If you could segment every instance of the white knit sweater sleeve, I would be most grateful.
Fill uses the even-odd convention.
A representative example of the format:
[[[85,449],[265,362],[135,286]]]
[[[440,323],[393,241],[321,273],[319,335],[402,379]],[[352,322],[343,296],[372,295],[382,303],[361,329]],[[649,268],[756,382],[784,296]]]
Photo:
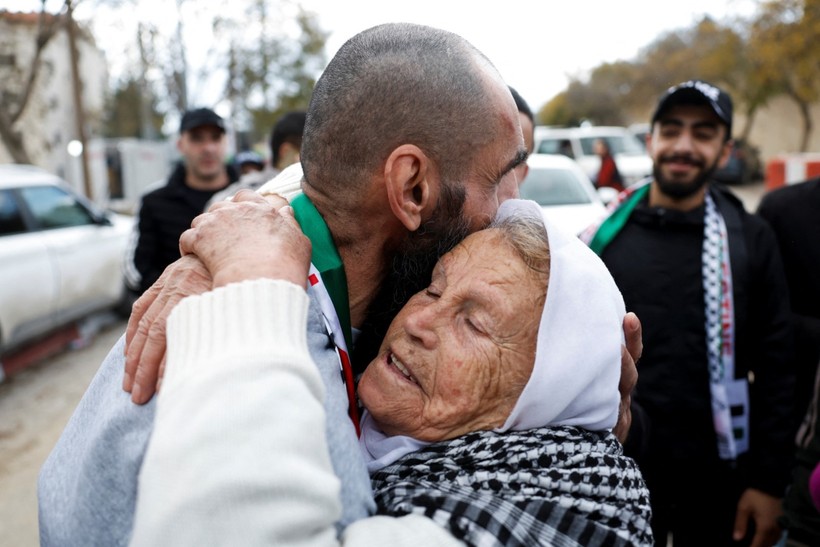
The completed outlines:
[[[229,285],[182,301],[169,317],[166,373],[158,400],[154,430],[141,470],[132,546],[175,545],[281,545],[304,546],[339,545],[334,524],[341,514],[338,479],[333,472],[324,432],[323,384],[308,352],[306,341],[307,294],[301,287],[283,281],[257,280]],[[399,518],[375,517],[359,521],[348,528],[342,540],[345,545],[458,545],[448,533],[425,517],[411,516]]]

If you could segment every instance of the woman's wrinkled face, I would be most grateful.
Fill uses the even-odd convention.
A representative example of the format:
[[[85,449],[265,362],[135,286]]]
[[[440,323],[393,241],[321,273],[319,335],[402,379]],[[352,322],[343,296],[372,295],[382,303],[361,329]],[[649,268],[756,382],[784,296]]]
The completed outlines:
[[[392,322],[377,357],[367,368],[359,384],[359,395],[362,402],[387,435],[404,435],[427,441],[450,439],[472,431],[495,428],[504,423],[528,379],[534,362],[537,334],[546,287],[537,274],[530,270],[497,230],[489,229],[472,234],[437,263],[429,288],[412,297]]]

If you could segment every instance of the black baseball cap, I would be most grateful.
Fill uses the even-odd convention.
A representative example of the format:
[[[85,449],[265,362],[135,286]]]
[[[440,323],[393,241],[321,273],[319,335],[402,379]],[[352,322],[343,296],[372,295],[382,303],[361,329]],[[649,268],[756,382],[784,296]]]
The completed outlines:
[[[729,95],[716,86],[701,80],[690,80],[669,88],[661,97],[650,121],[653,125],[669,107],[680,104],[706,104],[727,127],[727,138],[731,138],[733,109],[732,101]]]
[[[186,111],[183,116],[180,125],[180,133],[204,126],[208,125],[218,127],[223,133],[226,131],[224,120],[212,110],[207,108],[200,108]]]

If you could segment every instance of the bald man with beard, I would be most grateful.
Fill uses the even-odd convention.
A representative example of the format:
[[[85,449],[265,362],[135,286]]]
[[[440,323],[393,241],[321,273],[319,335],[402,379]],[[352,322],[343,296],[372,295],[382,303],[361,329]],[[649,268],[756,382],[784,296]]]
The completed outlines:
[[[304,173],[291,204],[301,228],[312,243],[308,346],[325,382],[328,443],[334,470],[341,480],[343,513],[339,528],[371,513],[374,507],[368,474],[355,453],[358,423],[353,381],[357,363],[368,363],[392,316],[411,295],[427,284],[434,261],[470,232],[484,228],[494,217],[506,185],[516,185],[513,170],[527,158],[516,106],[504,81],[486,57],[457,34],[413,24],[387,24],[365,30],[344,44],[317,81],[307,115],[301,154]],[[110,353],[43,468],[39,480],[41,545],[115,545],[127,543],[132,529],[139,471],[153,424],[155,399],[151,399],[165,347],[165,315],[181,298],[212,289],[206,268],[195,258],[187,256],[171,266],[135,306],[127,335],[129,345],[125,359],[125,336]],[[634,355],[640,354],[640,333],[636,321],[626,325]],[[634,362],[625,352],[627,393],[634,384]],[[121,387],[131,390],[133,401],[147,404],[135,406]]]

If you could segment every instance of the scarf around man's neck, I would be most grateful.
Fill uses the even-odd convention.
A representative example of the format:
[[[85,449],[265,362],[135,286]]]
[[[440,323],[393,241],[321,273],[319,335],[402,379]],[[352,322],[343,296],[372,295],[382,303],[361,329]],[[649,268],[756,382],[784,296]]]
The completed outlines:
[[[295,218],[312,245],[311,268],[308,281],[309,289],[316,297],[322,310],[329,333],[335,345],[340,361],[342,376],[348,398],[348,412],[358,435],[360,431],[358,404],[355,392],[354,376],[349,356],[349,352],[352,347],[352,333],[346,276],[343,263],[334,243],[329,229],[320,213],[306,195],[300,194],[291,200]]]
[[[599,545],[652,545],[649,494],[635,461],[622,455],[622,449],[616,438],[609,432],[592,432],[568,426],[504,432],[479,431],[451,440],[432,444],[407,455],[371,476],[379,514],[395,516],[417,513],[433,520],[466,544],[486,546],[498,545],[513,546],[551,545],[574,546]]]
[[[704,207],[704,229],[702,253],[702,281],[703,285],[706,338],[712,412],[720,459],[733,460],[748,449],[748,386],[745,379],[735,380],[734,373],[735,324],[732,276],[729,249],[728,231],[723,217],[716,205],[710,190],[706,190]],[[608,208],[608,214],[599,224],[591,226],[579,236],[599,256],[616,237],[627,223],[633,211],[648,195],[652,180],[648,178],[622,192]]]

